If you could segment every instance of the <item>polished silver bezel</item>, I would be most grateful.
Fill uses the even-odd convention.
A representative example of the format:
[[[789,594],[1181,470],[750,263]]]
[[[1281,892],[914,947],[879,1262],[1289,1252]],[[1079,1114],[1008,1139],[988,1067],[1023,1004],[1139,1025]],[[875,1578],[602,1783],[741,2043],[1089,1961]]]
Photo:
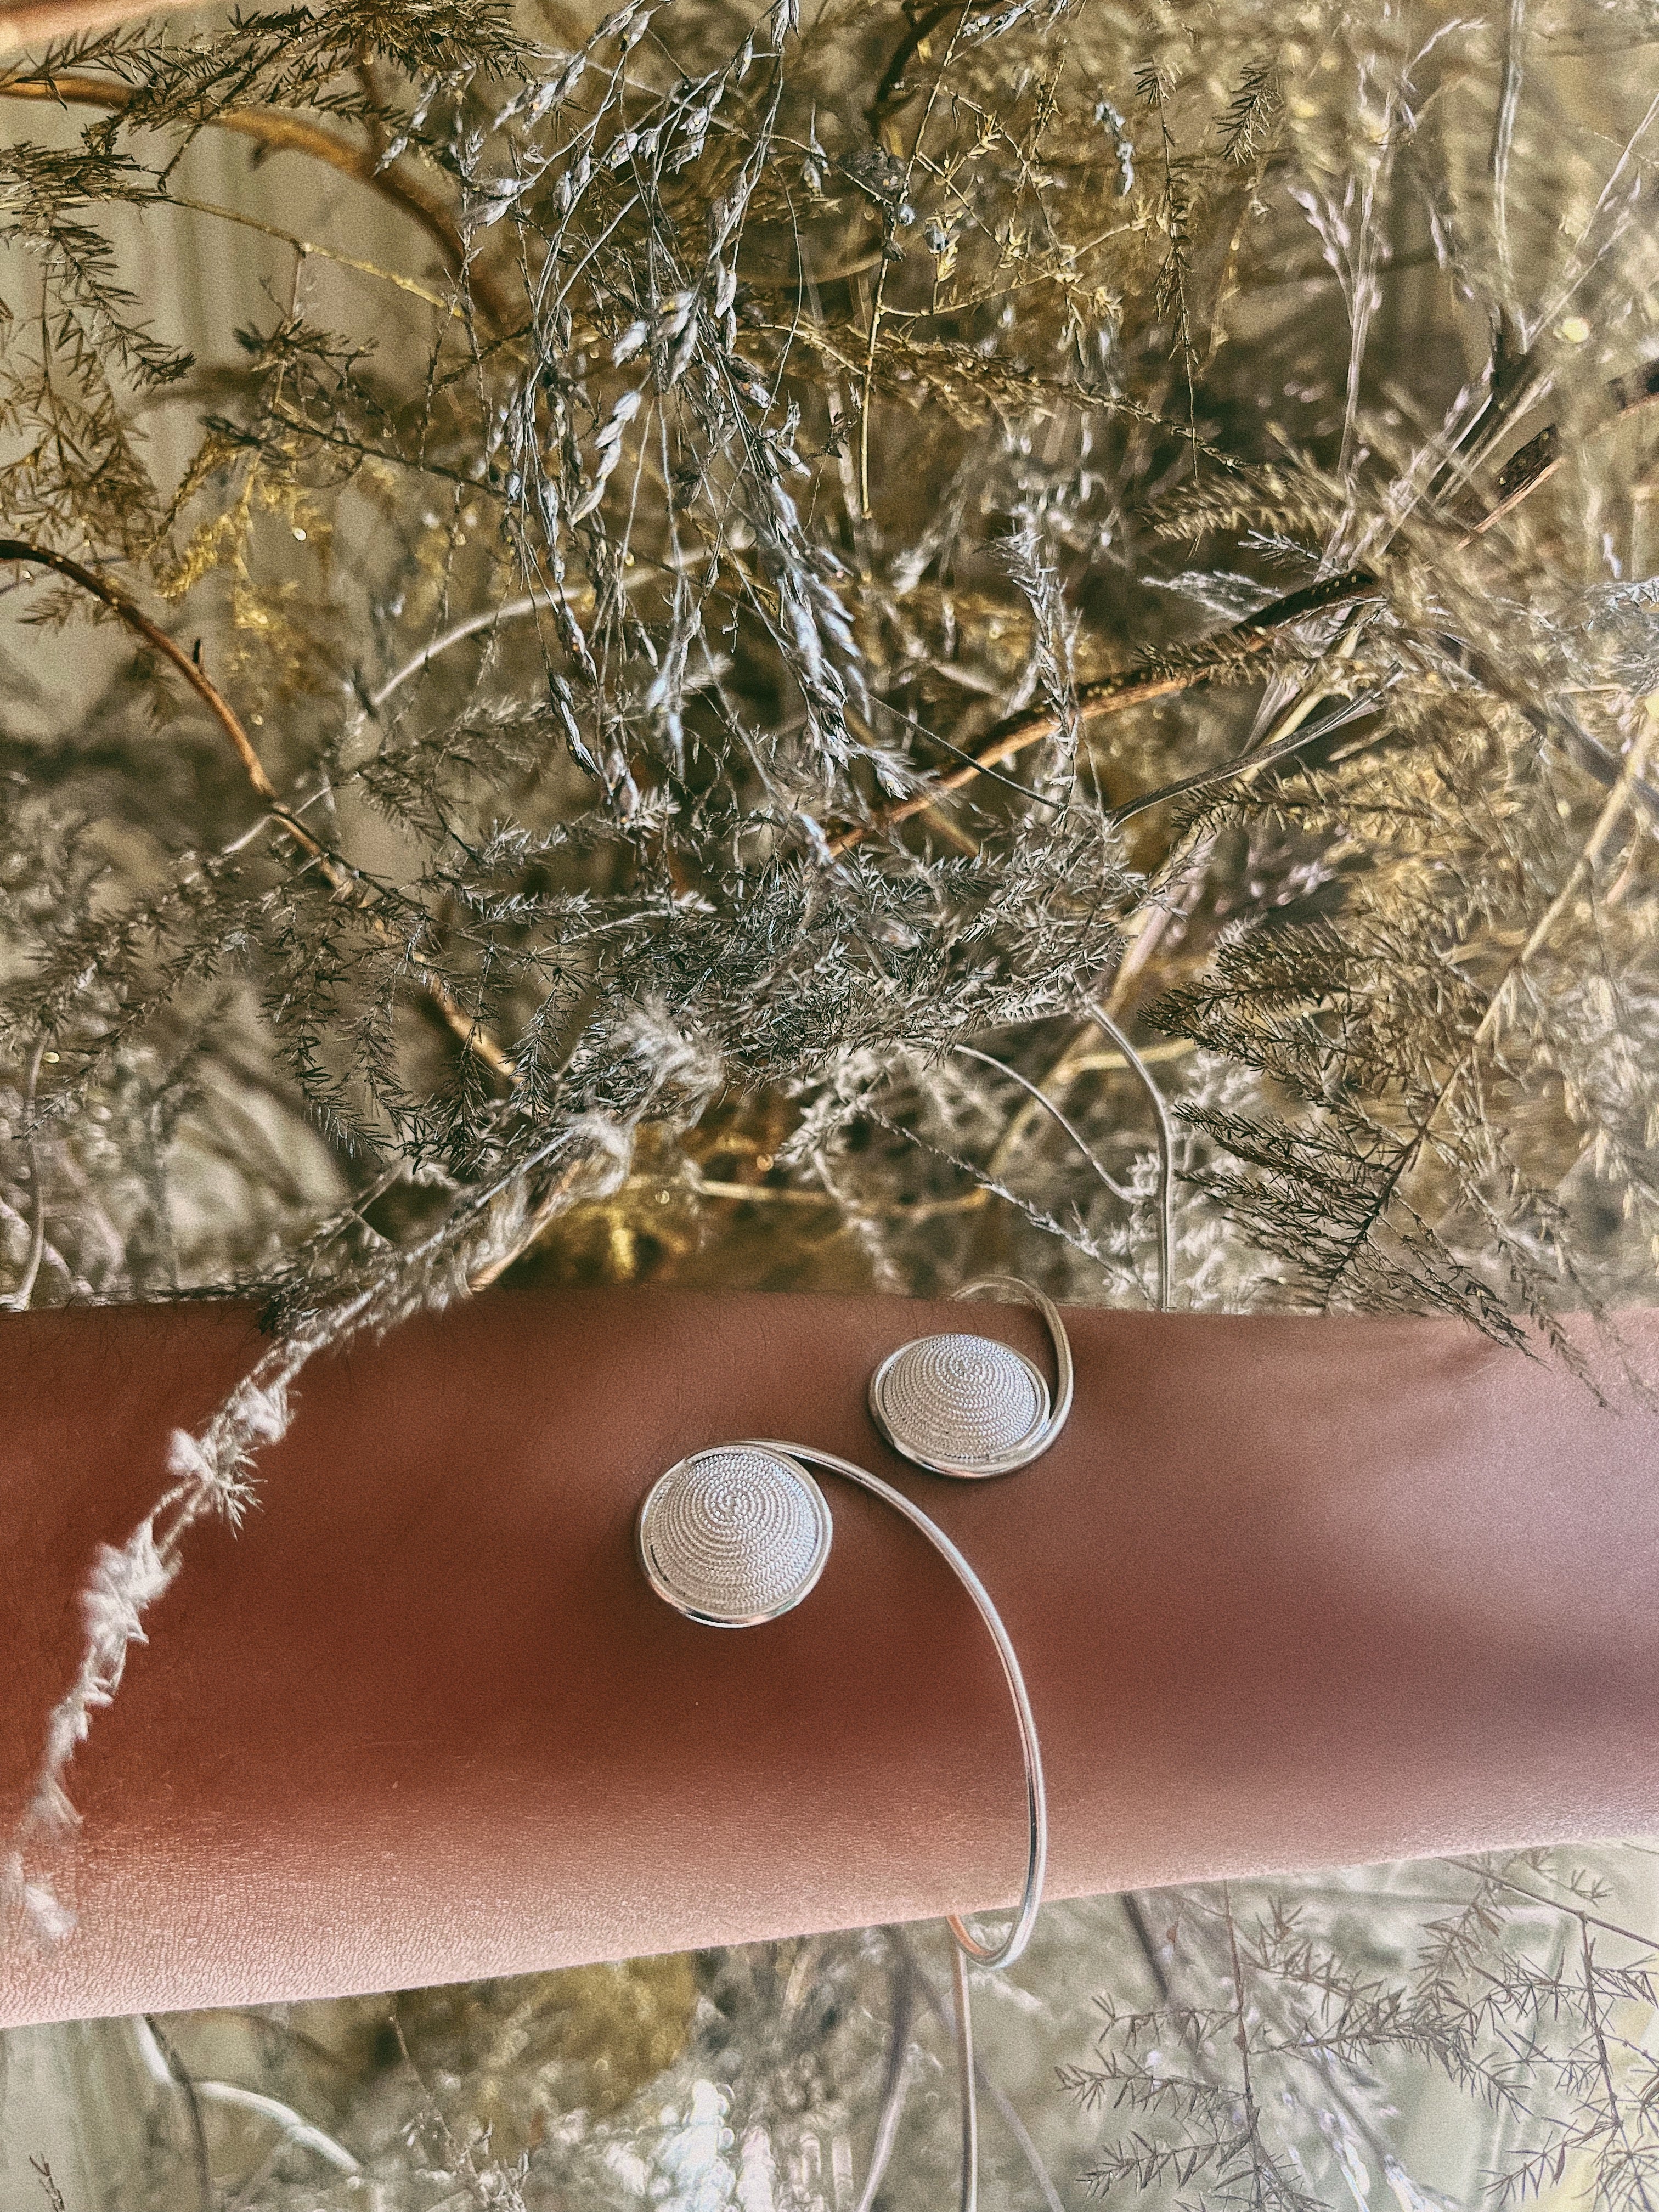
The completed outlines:
[[[929,1471],[965,1480],[989,1478],[1014,1471],[1030,1463],[1041,1449],[1052,1419],[1049,1384],[1036,1364],[1012,1346],[971,1332],[951,1332],[916,1340],[898,1347],[880,1364],[869,1382],[869,1405],[872,1419],[886,1443],[903,1457]],[[1037,1413],[1035,1422],[1020,1438],[994,1456],[969,1460],[950,1460],[927,1453],[914,1438],[901,1436],[890,1423],[884,1399],[885,1381],[897,1363],[923,1346],[958,1341],[983,1344],[1017,1363],[1032,1382]]]
[[[872,1377],[867,1395],[872,1419],[884,1441],[900,1455],[931,1472],[967,1480],[1001,1476],[1030,1465],[1051,1447],[1068,1422],[1073,1397],[1074,1370],[1069,1339],[1060,1311],[1046,1293],[1017,1278],[985,1277],[962,1286],[954,1295],[957,1300],[973,1299],[988,1291],[1002,1292],[1038,1314],[1048,1329],[1055,1362],[1055,1382],[1052,1393],[1040,1370],[1010,1345],[971,1333],[979,1341],[993,1343],[1030,1370],[1039,1384],[1039,1401],[1047,1409],[1043,1419],[1017,1445],[994,1456],[966,1463],[927,1452],[908,1438],[902,1438],[888,1421],[882,1398],[890,1369],[914,1346],[902,1346],[884,1360]]]
[[[684,1618],[701,1625],[719,1628],[754,1626],[784,1616],[808,1596],[820,1577],[830,1554],[833,1528],[829,1506],[817,1483],[797,1458],[768,1447],[759,1448],[799,1483],[814,1518],[817,1534],[813,1556],[803,1578],[791,1594],[771,1607],[739,1614],[711,1613],[689,1601],[659,1566],[651,1547],[651,1522],[654,1506],[664,1491],[696,1462],[714,1456],[730,1446],[689,1455],[665,1471],[652,1486],[640,1509],[635,1525],[636,1549],[643,1572],[654,1592]]]

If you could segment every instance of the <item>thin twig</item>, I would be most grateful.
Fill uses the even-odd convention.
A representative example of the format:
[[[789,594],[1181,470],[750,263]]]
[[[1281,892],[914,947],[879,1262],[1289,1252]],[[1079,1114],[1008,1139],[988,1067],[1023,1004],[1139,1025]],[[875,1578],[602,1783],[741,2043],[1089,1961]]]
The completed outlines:
[[[239,718],[198,663],[154,622],[112,581],[66,555],[21,540],[3,538],[0,541],[0,563],[18,562],[44,566],[62,574],[99,599],[180,672],[217,719],[240,758],[252,786],[284,826],[305,843],[313,858],[323,858],[323,848],[283,814],[280,797]]]
[[[1495,123],[1490,162],[1495,235],[1500,276],[1504,289],[1503,313],[1517,325],[1521,319],[1516,310],[1516,289],[1508,210],[1508,182],[1516,125],[1523,83],[1526,31],[1526,0],[1509,0],[1501,91]]]
[[[530,617],[540,609],[551,607],[548,599],[543,595],[526,595],[497,608],[488,609],[463,620],[434,639],[370,694],[369,707],[377,713],[398,690],[447,650],[473,635]]]
[[[890,1942],[889,2049],[884,2081],[865,2183],[855,2211],[871,2212],[890,2162],[905,2102],[908,2079],[908,2063],[914,2008],[915,1975],[911,1954],[901,1940]]]
[[[1173,1178],[1173,1134],[1166,1103],[1145,1060],[1114,1018],[1093,1000],[1087,1000],[1082,1009],[1088,1018],[1110,1037],[1140,1083],[1152,1109],[1156,1125],[1159,1168],[1158,1206],[1158,1311],[1167,1312],[1170,1307],[1174,1284],[1172,1183]]]
[[[359,147],[300,117],[272,110],[234,109],[203,118],[210,125],[250,138],[267,152],[291,150],[306,154],[374,191],[413,219],[437,247],[451,276],[467,281],[469,289],[488,320],[499,330],[510,327],[514,319],[513,301],[483,270],[469,264],[465,243],[447,208],[438,196],[397,166],[380,167],[373,148]],[[0,97],[92,106],[118,113],[131,106],[136,96],[134,89],[94,76],[69,74],[0,81]]]
[[[31,1182],[31,1227],[29,1248],[23,1274],[17,1287],[3,1303],[12,1310],[25,1311],[30,1304],[45,1249],[45,1204],[43,1180],[33,1127],[40,1071],[46,1046],[46,1032],[43,1030],[33,1048],[27,1072],[22,1113],[22,1140]]]
[[[1243,1972],[1229,1883],[1222,1884],[1221,1900],[1229,1949],[1234,2001],[1234,2039],[1239,2056],[1245,2136],[1249,2145],[1254,2201],[1257,2212],[1264,2212],[1267,2196],[1262,2181],[1264,2169],[1278,2179],[1275,2164],[1261,2142],[1260,2112],[1255,2097]],[[1274,2191],[1282,2203],[1289,2192]]]
[[[869,476],[869,435],[876,361],[884,308],[887,276],[890,265],[884,249],[877,267],[870,311],[860,408],[859,459],[860,516],[867,523],[872,516]],[[944,79],[952,62],[963,27],[962,19],[953,27],[927,94],[905,166],[903,191],[908,195]],[[884,143],[878,124],[872,125],[878,145]],[[884,250],[887,236],[887,214],[884,209]],[[952,11],[946,8],[939,20]]]
[[[1328,1305],[1336,1283],[1376,1232],[1431,1140],[1432,1133],[1462,1079],[1473,1071],[1481,1049],[1501,1019],[1507,996],[1553,932],[1557,921],[1593,876],[1605,848],[1640,785],[1648,751],[1659,726],[1659,718],[1650,714],[1627,752],[1620,773],[1571,871],[1489,993],[1479,1023],[1401,1142],[1396,1156],[1356,1227],[1324,1296]]]
[[[359,880],[283,805],[239,717],[198,662],[149,617],[118,586],[68,556],[21,540],[0,538],[0,563],[15,562],[41,566],[60,574],[97,599],[179,672],[214,715],[235,750],[254,792],[265,803],[271,820],[306,854],[333,890],[349,898],[387,942],[395,942],[394,932],[364,902]],[[503,1082],[516,1085],[520,1077],[509,1054],[463,1007],[440,977],[427,969],[417,981],[456,1037]]]
[[[133,2024],[141,2058],[148,2072],[158,2084],[179,2089],[191,2100],[218,2104],[275,2124],[291,2143],[315,2153],[340,2172],[360,2173],[361,2163],[350,2151],[289,2106],[271,2096],[217,2080],[198,2079],[189,2075],[164,2044],[153,2015],[139,2015]]]
[[[1659,1936],[1632,1929],[1588,1911],[1577,1898],[1562,1899],[1542,1895],[1504,1873],[1481,1865],[1478,1860],[1461,1859],[1455,1862],[1476,1878],[1488,1881],[1546,1910],[1565,1915],[1627,1941],[1650,1954],[1659,1953]],[[1644,1846],[1632,1842],[1622,1848],[1640,1850]]]
[[[197,2086],[173,2044],[152,2014],[142,2015],[141,2048],[149,2071],[155,2079],[168,2081],[182,2096],[189,2118],[200,2203],[204,2212],[213,2212],[215,2197],[209,2148]],[[145,2035],[161,2057],[163,2070],[158,2075],[152,2053],[143,2048]]]
[[[532,1248],[554,1218],[569,1204],[572,1189],[586,1162],[578,1160],[562,1170],[530,1215],[511,1245],[468,1277],[468,1290],[475,1293],[494,1284],[512,1265]]]
[[[1336,713],[1316,723],[1307,723],[1304,715],[1297,715],[1298,728],[1279,741],[1240,755],[1211,769],[1200,771],[1143,793],[1107,812],[1106,820],[1115,828],[1121,827],[1139,814],[1172,798],[1194,793],[1226,782],[1245,779],[1296,754],[1354,720],[1370,713],[1381,702],[1382,693],[1372,691],[1342,703]],[[1315,690],[1301,702],[1310,714],[1324,696]]]
[[[1620,2095],[1607,2043],[1607,2028],[1597,1990],[1594,1948],[1588,1925],[1581,1920],[1579,1931],[1585,1994],[1585,2011],[1596,2052],[1596,2066],[1602,2087],[1603,2106],[1624,2154],[1620,2166],[1633,2185],[1634,2200],[1644,2212],[1652,2212],[1652,2199],[1643,2179],[1643,2159],[1631,2138],[1623,2100]]]
[[[913,15],[906,34],[898,43],[878,82],[876,93],[866,109],[866,119],[873,139],[881,143],[881,127],[890,107],[908,94],[903,82],[904,72],[935,30],[952,14],[969,12],[975,0],[942,0],[942,3]]]
[[[1086,721],[1200,687],[1235,671],[1241,659],[1267,649],[1279,632],[1316,612],[1362,600],[1377,592],[1378,580],[1369,570],[1351,568],[1272,603],[1218,635],[1211,650],[1177,669],[1131,668],[1079,689],[1073,711],[1078,721]],[[941,776],[917,794],[879,810],[866,821],[851,825],[828,841],[830,854],[838,856],[874,833],[888,831],[1032,745],[1060,734],[1061,717],[1047,707],[1009,718],[997,726],[971,763]],[[1459,540],[1459,550],[1476,543],[1559,469],[1565,457],[1558,429],[1552,423],[1519,449],[1499,473],[1497,503]],[[1125,820],[1157,801],[1228,775],[1254,770],[1279,755],[1263,752],[1217,771],[1143,795],[1116,811],[1114,819]],[[1659,399],[1659,363],[1634,378],[1615,380],[1610,388],[1615,408],[1614,422]]]
[[[49,2160],[32,2154],[27,2162],[39,2180],[52,2212],[68,2212],[67,2201],[53,2176]]]
[[[952,1991],[960,2085],[961,2164],[959,2201],[961,2212],[978,2212],[978,2123],[975,2069],[968,1956],[959,1943],[951,1944]]]
[[[1025,1091],[1031,1100],[1050,1116],[1081,1154],[1106,1188],[1123,1204],[1133,1205],[1133,1194],[1110,1175],[1072,1121],[1038,1085],[1019,1070],[969,1045],[959,1044],[953,1048],[958,1055],[972,1058],[1014,1082]]]
[[[1497,503],[1460,539],[1457,550],[1465,550],[1509,514],[1524,499],[1557,472],[1572,448],[1565,445],[1557,425],[1550,422],[1517,449],[1498,473]],[[1616,411],[1585,434],[1595,437],[1659,398],[1659,365],[1656,362],[1632,379],[1615,378],[1609,387]]]
[[[1063,1072],[1066,1079],[1091,1072],[1125,1072],[1130,1064],[1121,1053],[1096,1051],[1066,1058]],[[1139,1056],[1149,1066],[1189,1056],[1199,1048],[1194,1039],[1185,1036],[1165,1039],[1146,1048]]]
[[[1171,1992],[1170,1976],[1158,1954],[1141,1897],[1133,1890],[1120,1893],[1118,1901],[1129,1924],[1157,1990],[1160,2004],[1168,2005]]]
[[[1280,631],[1313,616],[1373,595],[1379,585],[1370,571],[1353,568],[1329,577],[1271,604],[1221,634],[1207,653],[1175,668],[1150,669],[1143,665],[1118,672],[1079,689],[1071,711],[1079,723],[1189,690],[1231,673],[1243,661],[1271,647]],[[865,823],[852,825],[829,841],[829,853],[838,856],[874,832],[889,830],[935,802],[943,793],[965,787],[988,767],[998,767],[1027,748],[1060,734],[1063,716],[1048,705],[1012,717],[1000,723],[970,763],[939,778],[920,793],[878,811]]]
[[[1057,1097],[1063,1096],[1064,1087],[1085,1073],[1132,1073],[1125,1057],[1119,1052],[1082,1049],[1091,1035],[1088,1024],[1078,1025],[1042,1079],[1044,1089]],[[1012,1116],[989,1162],[990,1172],[1000,1176],[1016,1153],[1041,1109],[1029,1101]],[[1140,1055],[1148,1066],[1190,1055],[1197,1048],[1193,1039],[1182,1036],[1148,1045]]]
[[[265,221],[230,208],[169,191],[155,203],[203,214],[256,232],[290,246],[302,259],[314,258],[392,285],[454,319],[465,313],[459,302],[398,271],[339,252]]]
[[[1065,2208],[1036,2145],[1005,2091],[987,2069],[982,2058],[975,2053],[974,2071],[980,2088],[988,2096],[1023,2154],[1049,2212],[1065,2212]],[[917,1960],[902,1930],[890,1930],[892,1938],[909,1950],[918,1987],[930,2011],[940,2026],[949,2031],[952,2023],[943,1994],[927,1969]]]

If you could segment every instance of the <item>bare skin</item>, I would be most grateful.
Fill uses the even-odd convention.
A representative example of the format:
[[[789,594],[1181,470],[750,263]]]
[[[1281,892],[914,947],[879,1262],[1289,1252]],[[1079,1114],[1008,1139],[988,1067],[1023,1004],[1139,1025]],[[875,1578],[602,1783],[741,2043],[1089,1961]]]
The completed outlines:
[[[85,1823],[75,1869],[79,1930],[56,1951],[0,1955],[0,2023],[392,1987],[988,1905],[1012,1896],[1023,1861],[1018,1750],[997,1661],[964,1595],[913,1530],[831,1479],[836,1545],[822,1583],[799,1611],[763,1629],[723,1633],[684,1622],[649,1593],[633,1555],[633,1517],[650,1480],[687,1449],[745,1436],[789,1436],[861,1460],[926,1504],[982,1573],[1021,1652],[1049,1767],[1053,1894],[1653,1829],[1659,1807],[1659,1422],[1642,1410],[1606,1411],[1565,1373],[1437,1322],[1073,1314],[1079,1395],[1069,1430],[1034,1468],[979,1486],[921,1475],[881,1449],[863,1405],[877,1359],[915,1334],[964,1324],[964,1309],[868,1299],[632,1291],[495,1292],[309,1370],[290,1435],[264,1456],[261,1502],[240,1536],[204,1526],[70,1776]],[[14,1817],[31,1783],[46,1713],[77,1663],[79,1587],[97,1541],[121,1541],[161,1489],[167,1431],[199,1421],[258,1349],[246,1310],[193,1306],[8,1316],[0,1334],[0,1815]],[[1014,1310],[975,1317],[1040,1357],[1041,1332]],[[1637,1355],[1659,1373],[1659,1314],[1629,1320]]]

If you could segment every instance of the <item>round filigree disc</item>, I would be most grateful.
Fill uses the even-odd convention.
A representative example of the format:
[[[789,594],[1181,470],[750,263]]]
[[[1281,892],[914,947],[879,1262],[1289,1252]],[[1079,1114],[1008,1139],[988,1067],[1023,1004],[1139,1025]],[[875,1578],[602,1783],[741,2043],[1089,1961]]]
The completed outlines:
[[[872,1413],[885,1438],[903,1455],[933,1471],[960,1475],[986,1475],[1008,1472],[1034,1458],[1043,1446],[1051,1406],[1048,1384],[1034,1364],[1006,1345],[976,1335],[951,1334],[916,1340],[891,1355],[877,1370],[869,1389]]]
[[[803,1467],[781,1454],[745,1444],[704,1449],[676,1464],[654,1484],[641,1510],[637,1531],[640,1556],[647,1576],[657,1593],[686,1617],[713,1626],[744,1626],[774,1619],[799,1604],[817,1583],[829,1553],[832,1532],[829,1508],[818,1486]]]

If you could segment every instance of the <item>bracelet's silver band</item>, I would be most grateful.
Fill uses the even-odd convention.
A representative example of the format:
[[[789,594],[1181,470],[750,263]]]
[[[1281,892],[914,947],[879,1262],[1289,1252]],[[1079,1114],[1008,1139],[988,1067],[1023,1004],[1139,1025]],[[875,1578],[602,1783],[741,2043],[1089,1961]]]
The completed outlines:
[[[1027,1816],[1027,1863],[1014,1920],[1006,1935],[995,1943],[981,1942],[957,1916],[946,1916],[954,1937],[974,1963],[989,1969],[1008,1966],[1024,1952],[1037,1915],[1046,1870],[1048,1833],[1045,1783],[1035,1720],[1017,1655],[1001,1617],[979,1577],[954,1542],[905,1494],[867,1470],[835,1455],[768,1440],[763,1446],[839,1474],[884,1500],[920,1531],[950,1566],[973,1601],[994,1643],[1014,1707],[1024,1761]]]
[[[718,1628],[757,1626],[793,1609],[815,1586],[829,1558],[834,1531],[827,1502],[810,1468],[838,1475],[879,1498],[911,1523],[947,1564],[971,1599],[994,1644],[1014,1707],[1024,1765],[1027,1818],[1026,1867],[1013,1921],[999,1941],[982,1941],[959,1915],[946,1916],[956,1948],[955,2007],[963,2113],[961,2212],[976,2212],[977,2123],[967,1966],[1004,1968],[1023,1954],[1036,1919],[1046,1873],[1048,1829],[1045,1784],[1035,1718],[1012,1641],[984,1584],[956,1544],[906,1493],[857,1463],[819,1449],[765,1437],[714,1446],[678,1462],[654,1483],[640,1508],[635,1534],[642,1570],[655,1593],[689,1620]],[[988,1277],[963,1286],[957,1298],[1003,1291],[1035,1310],[1048,1327],[1055,1363],[1054,1389],[1025,1356],[995,1340],[962,1333],[916,1340],[887,1357],[871,1380],[868,1404],[878,1430],[899,1455],[933,1473],[969,1480],[1000,1475],[1028,1465],[1052,1445],[1070,1416],[1074,1375],[1068,1335],[1058,1308],[1042,1291],[1013,1278]],[[871,2204],[892,2144],[881,2137],[860,2209]]]
[[[1015,1921],[1000,1942],[983,1943],[957,1917],[950,1920],[952,1933],[969,1957],[987,1968],[1007,1965],[1024,1950],[1038,1910],[1047,1856],[1046,1802],[1039,1743],[1030,1700],[1011,1638],[984,1585],[958,1547],[910,1498],[870,1471],[839,1455],[783,1440],[755,1437],[718,1447],[680,1461],[653,1485],[641,1509],[635,1532],[642,1570],[654,1591],[684,1616],[706,1626],[730,1628],[759,1625],[793,1608],[815,1585],[829,1555],[832,1533],[828,1507],[808,1467],[838,1474],[884,1501],[925,1536],[965,1588],[993,1638],[1013,1702],[1024,1766],[1027,1816],[1027,1863]]]

